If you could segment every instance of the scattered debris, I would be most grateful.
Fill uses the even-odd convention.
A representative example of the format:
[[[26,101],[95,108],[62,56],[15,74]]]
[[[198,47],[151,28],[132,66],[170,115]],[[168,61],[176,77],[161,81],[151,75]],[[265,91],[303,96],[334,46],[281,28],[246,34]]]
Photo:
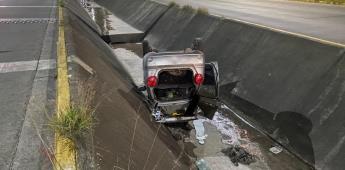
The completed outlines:
[[[278,154],[282,152],[283,150],[283,148],[279,146],[274,146],[270,148],[269,151],[275,154]]]
[[[152,115],[155,119],[157,121],[161,120],[161,113],[160,109],[155,109],[152,111]]]
[[[178,141],[181,140],[186,143],[190,142],[190,138],[189,133],[193,128],[191,125],[183,123],[170,123],[172,124],[167,124],[166,126],[169,130],[174,139]]]
[[[203,122],[206,120],[202,119],[196,119],[198,120],[194,120],[193,122],[196,132],[196,139],[198,140],[199,144],[203,144],[206,142],[204,141],[207,137],[207,134],[205,134],[205,130]]]
[[[252,155],[253,155],[258,159],[263,159],[264,156],[263,156],[261,151],[260,148],[259,144],[254,142],[243,141],[240,146]]]
[[[201,160],[196,161],[196,165],[198,169],[199,170],[211,170],[207,165],[206,161],[203,159],[199,159]]]
[[[239,146],[231,146],[227,148],[222,150],[222,154],[223,153],[230,158],[230,159],[235,166],[236,166],[240,165],[238,163],[249,165],[251,163],[255,162],[255,157],[247,152],[246,150]]]
[[[229,119],[224,116],[218,110],[214,115],[213,119],[211,120],[207,120],[209,123],[216,127],[221,134],[222,136],[222,141],[224,144],[233,145],[239,145],[240,143],[239,139],[240,137],[239,128]]]
[[[248,137],[248,133],[247,130],[243,129],[240,131],[240,137],[246,139],[250,138]]]
[[[136,58],[137,56],[138,58],[137,54],[136,54],[132,51],[122,48],[117,48],[113,50],[116,56],[123,56]]]
[[[258,167],[258,169],[256,165],[251,166],[240,164],[237,166],[235,166],[227,156],[215,156],[217,157],[212,156],[208,156],[203,158],[207,164],[208,167],[213,170],[267,170],[270,168],[266,167],[264,168]]]

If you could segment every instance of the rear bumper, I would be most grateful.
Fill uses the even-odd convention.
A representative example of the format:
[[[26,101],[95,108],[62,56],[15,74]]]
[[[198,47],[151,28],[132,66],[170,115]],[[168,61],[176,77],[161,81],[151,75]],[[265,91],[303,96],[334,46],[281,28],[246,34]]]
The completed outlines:
[[[166,102],[161,102],[157,101],[157,106],[159,106],[164,107],[169,106],[184,105],[189,104],[190,100],[191,99],[184,99],[186,100],[181,100]]]
[[[162,123],[172,123],[185,122],[193,120],[195,120],[198,118],[195,116],[183,116],[179,117],[165,117],[155,122]]]

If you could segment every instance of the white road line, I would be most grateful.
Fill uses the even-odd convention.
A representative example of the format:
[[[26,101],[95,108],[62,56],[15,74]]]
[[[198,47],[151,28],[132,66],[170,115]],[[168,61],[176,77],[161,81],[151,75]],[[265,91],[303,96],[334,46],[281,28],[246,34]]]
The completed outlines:
[[[69,62],[72,61],[73,61],[78,64],[87,71],[91,74],[93,75],[95,73],[93,69],[88,65],[80,59],[80,58],[73,55],[68,57]]]
[[[302,38],[310,40],[324,44],[338,47],[343,48],[345,48],[345,44],[340,43],[327,40],[319,38],[318,38],[301,33],[297,33],[284,30],[268,26],[262,25],[263,24],[259,24],[252,22],[246,21],[239,19],[227,18],[227,19],[235,21],[249,25],[250,25],[266,29],[273,31],[278,32],[285,34],[291,35]],[[215,14],[214,16],[216,16]]]
[[[4,73],[17,72],[26,71],[41,70],[53,69],[56,68],[56,61],[51,59],[47,60],[39,60],[26,61],[10,62],[0,63],[0,73]]]
[[[0,6],[0,8],[55,8],[58,6]]]
[[[42,20],[40,21],[46,20],[44,21],[57,20],[54,18],[0,18],[1,23],[2,22],[11,21],[38,21]]]

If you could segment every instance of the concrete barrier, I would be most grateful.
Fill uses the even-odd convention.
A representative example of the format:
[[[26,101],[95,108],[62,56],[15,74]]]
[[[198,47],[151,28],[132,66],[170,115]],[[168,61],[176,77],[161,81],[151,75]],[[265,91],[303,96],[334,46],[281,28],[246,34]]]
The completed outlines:
[[[237,109],[246,118],[256,124],[302,158],[311,164],[316,164],[317,169],[338,169],[345,163],[341,160],[345,157],[345,130],[343,120],[345,120],[345,102],[343,98],[345,94],[345,49],[273,31],[236,21],[198,14],[192,10],[171,7],[160,17],[152,17],[142,18],[143,23],[137,22],[141,12],[134,11],[144,11],[144,6],[155,2],[143,1],[103,0],[99,2],[124,20],[138,28],[148,28],[150,24],[154,24],[145,38],[154,47],[161,50],[175,50],[188,47],[194,37],[202,37],[204,41],[204,51],[207,57],[206,61],[218,61],[220,70],[221,88],[221,99],[229,105]],[[151,11],[155,10],[152,6]]]
[[[80,21],[84,22],[87,26],[91,28],[91,30],[95,32],[99,35],[101,36],[102,34],[102,32],[98,25],[94,22],[85,10],[81,5],[79,1],[75,0],[64,1],[64,7],[80,19]]]

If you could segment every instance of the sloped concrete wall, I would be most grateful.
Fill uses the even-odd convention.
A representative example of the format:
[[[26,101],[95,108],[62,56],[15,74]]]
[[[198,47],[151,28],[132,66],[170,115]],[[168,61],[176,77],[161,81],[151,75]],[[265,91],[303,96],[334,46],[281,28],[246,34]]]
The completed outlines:
[[[155,26],[146,38],[153,46],[163,50],[176,50],[188,47],[194,37],[202,37],[204,41],[204,50],[208,61],[218,61],[220,70],[221,90],[221,99],[239,108],[246,108],[248,103],[258,106],[248,110],[241,109],[248,118],[262,126],[267,132],[271,134],[280,128],[278,137],[283,138],[287,136],[289,142],[285,144],[310,163],[314,163],[315,158],[318,168],[331,167],[338,168],[345,153],[340,150],[345,149],[343,144],[345,131],[342,121],[345,117],[343,113],[345,104],[343,98],[345,90],[344,63],[344,49],[330,46],[304,39],[224,19],[201,16],[192,11],[184,11],[172,7]],[[298,120],[293,120],[285,126],[290,126],[290,130],[281,127],[281,122],[274,121],[275,115],[288,118],[281,114],[297,115]],[[257,109],[263,110],[259,116],[255,115]],[[236,100],[236,96],[242,100]],[[307,132],[302,131],[307,128]]]
[[[145,39],[149,41],[153,47],[163,50],[178,50],[189,47],[193,38],[201,36],[204,40],[204,51],[207,57],[206,61],[218,61],[220,70],[221,88],[221,99],[225,102],[242,112],[243,116],[255,123],[311,164],[316,163],[316,167],[320,169],[338,169],[342,167],[345,154],[345,121],[345,102],[343,98],[345,93],[345,49],[324,44],[238,22],[230,20],[199,14],[192,10],[183,10],[176,7],[170,7],[161,18],[152,16],[160,21],[146,22],[142,24],[134,19],[141,16],[140,12],[132,12],[146,10],[142,4],[155,4],[154,2],[144,1],[101,0],[100,2],[114,13],[137,28],[142,27],[148,28],[149,23],[154,25],[149,31]],[[150,17],[144,19],[150,20]]]
[[[102,34],[102,32],[98,25],[93,21],[86,11],[77,0],[67,0],[69,1],[65,1],[64,4],[65,9],[72,13],[77,17],[84,23],[86,24],[86,26],[90,27],[92,31],[96,33],[101,36]]]
[[[136,28],[144,32],[148,31],[153,24],[166,12],[169,7],[158,3],[154,3],[150,1],[140,0],[115,0],[117,1],[111,0],[98,0],[97,3],[105,7],[117,16],[126,22],[130,24]]]
[[[189,158],[182,150],[178,144],[165,128],[151,122],[151,117],[150,112],[143,101],[142,96],[138,95],[130,81],[129,76],[121,64],[117,59],[109,45],[103,41],[101,37],[86,23],[81,18],[89,16],[82,14],[77,14],[65,9],[65,27],[67,51],[69,56],[73,55],[81,59],[85,65],[90,66],[96,75],[90,75],[76,63],[72,62],[68,64],[72,69],[68,71],[73,75],[70,79],[72,94],[79,88],[74,86],[81,86],[77,80],[81,81],[89,79],[95,80],[95,100],[97,121],[93,133],[93,142],[87,141],[85,146],[94,145],[89,148],[94,150],[95,155],[83,155],[78,153],[78,159],[80,159],[81,169],[110,169],[114,169],[114,158],[119,161],[115,163],[117,167],[128,167],[132,169],[140,169],[145,166],[148,169],[173,169],[178,163],[179,169],[188,169],[194,161]],[[151,153],[150,158],[146,160],[148,153]],[[154,142],[155,147],[151,148],[152,142]],[[90,161],[96,161],[96,166]],[[96,156],[91,159],[90,156]],[[167,152],[162,154],[163,151]],[[74,72],[79,74],[73,74]],[[75,98],[80,96],[74,96]],[[163,155],[164,159],[161,159]]]

